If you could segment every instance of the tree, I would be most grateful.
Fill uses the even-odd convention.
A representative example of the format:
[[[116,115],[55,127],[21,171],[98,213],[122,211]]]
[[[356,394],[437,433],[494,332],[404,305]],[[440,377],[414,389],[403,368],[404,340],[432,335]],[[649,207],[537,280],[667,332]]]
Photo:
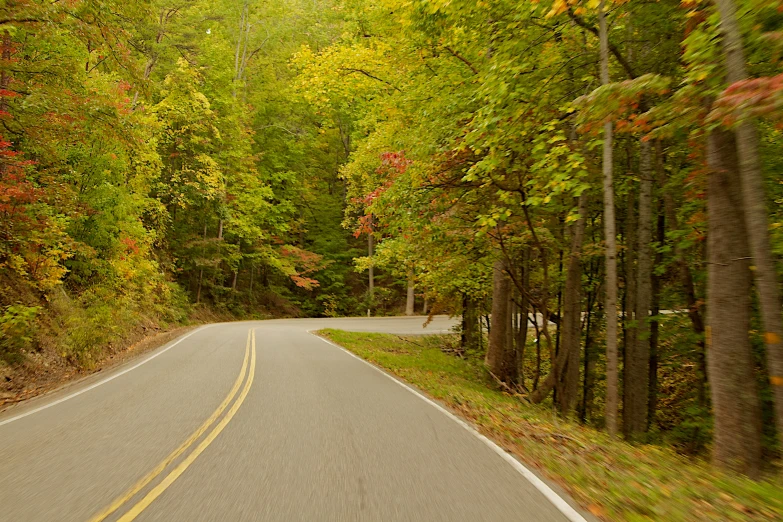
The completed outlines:
[[[754,120],[741,121],[736,131],[737,151],[739,158],[738,172],[742,180],[741,190],[747,236],[749,240],[753,264],[752,268],[760,303],[771,386],[773,391],[778,435],[783,442],[783,315],[781,304],[779,282],[769,238],[766,204],[759,154],[759,139]],[[722,43],[727,83],[733,84],[747,79],[745,51],[737,18],[737,9],[733,0],[715,0],[721,19],[720,28],[722,35]]]
[[[616,243],[613,174],[613,152],[612,147],[613,129],[611,121],[604,122],[603,163],[604,234],[606,245],[605,257],[606,283],[605,293],[606,333],[607,381],[606,423],[609,433],[614,436],[617,431],[617,418],[619,397],[618,382],[617,323],[617,292]],[[605,85],[609,83],[609,52],[608,33],[604,0],[601,0],[599,7],[599,25],[601,48],[601,83]]]
[[[742,210],[741,187],[737,177],[738,161],[734,133],[716,128],[708,137],[707,157],[710,170],[708,178],[708,202],[709,224],[708,249],[709,258],[708,279],[708,361],[715,421],[715,447],[713,453],[713,460],[721,465],[755,477],[761,470],[761,415],[748,334],[750,326],[750,286],[749,253]]]

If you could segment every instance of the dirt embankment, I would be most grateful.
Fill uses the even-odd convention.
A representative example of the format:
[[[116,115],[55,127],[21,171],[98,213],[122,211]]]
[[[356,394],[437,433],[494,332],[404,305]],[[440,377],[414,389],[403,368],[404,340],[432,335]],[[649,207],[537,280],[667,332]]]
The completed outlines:
[[[44,349],[25,354],[23,362],[12,365],[0,365],[0,412],[11,405],[51,391],[67,383],[110,368],[166,344],[173,339],[198,326],[196,324],[188,326],[174,326],[164,330],[160,330],[141,325],[119,342],[110,345],[94,368],[88,369],[78,367],[70,363],[53,349]]]

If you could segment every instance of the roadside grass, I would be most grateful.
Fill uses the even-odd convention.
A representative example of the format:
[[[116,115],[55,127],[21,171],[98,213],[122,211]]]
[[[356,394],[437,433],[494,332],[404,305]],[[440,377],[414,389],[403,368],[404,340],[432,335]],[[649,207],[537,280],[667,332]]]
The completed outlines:
[[[606,520],[645,521],[783,521],[783,482],[780,475],[758,482],[737,475],[724,473],[702,460],[684,457],[665,447],[648,445],[633,445],[611,438],[605,433],[559,417],[546,407],[527,404],[518,398],[499,390],[477,357],[460,358],[443,352],[456,342],[455,336],[402,336],[386,334],[357,333],[328,329],[318,333],[418,388],[473,424],[479,431],[564,488],[578,502],[597,517]]]

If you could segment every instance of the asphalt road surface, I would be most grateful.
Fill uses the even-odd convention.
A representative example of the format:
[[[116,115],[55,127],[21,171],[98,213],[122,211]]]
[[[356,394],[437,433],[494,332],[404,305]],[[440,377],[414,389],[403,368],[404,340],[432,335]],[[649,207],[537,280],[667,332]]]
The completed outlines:
[[[326,328],[406,334],[445,332],[453,323],[441,317],[422,330],[423,317],[407,318],[292,320],[226,323],[204,326],[134,361],[0,414],[0,520],[13,522],[130,520],[180,522],[209,521],[547,521],[584,520],[560,497],[509,456],[480,437],[440,409],[383,373],[307,331]]]

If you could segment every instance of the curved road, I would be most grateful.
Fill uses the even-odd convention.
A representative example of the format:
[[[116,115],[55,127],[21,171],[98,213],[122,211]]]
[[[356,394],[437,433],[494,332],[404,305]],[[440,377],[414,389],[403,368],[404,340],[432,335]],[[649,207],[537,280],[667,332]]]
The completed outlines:
[[[377,520],[464,521],[495,520],[548,521],[585,520],[562,500],[515,461],[459,424],[436,406],[355,357],[307,331],[322,328],[398,333],[439,333],[453,324],[446,318],[438,318],[424,331],[421,317],[412,318],[285,320],[215,324],[200,328],[135,361],[0,414],[0,520],[18,522],[124,520],[182,522],[207,521],[373,521]]]

